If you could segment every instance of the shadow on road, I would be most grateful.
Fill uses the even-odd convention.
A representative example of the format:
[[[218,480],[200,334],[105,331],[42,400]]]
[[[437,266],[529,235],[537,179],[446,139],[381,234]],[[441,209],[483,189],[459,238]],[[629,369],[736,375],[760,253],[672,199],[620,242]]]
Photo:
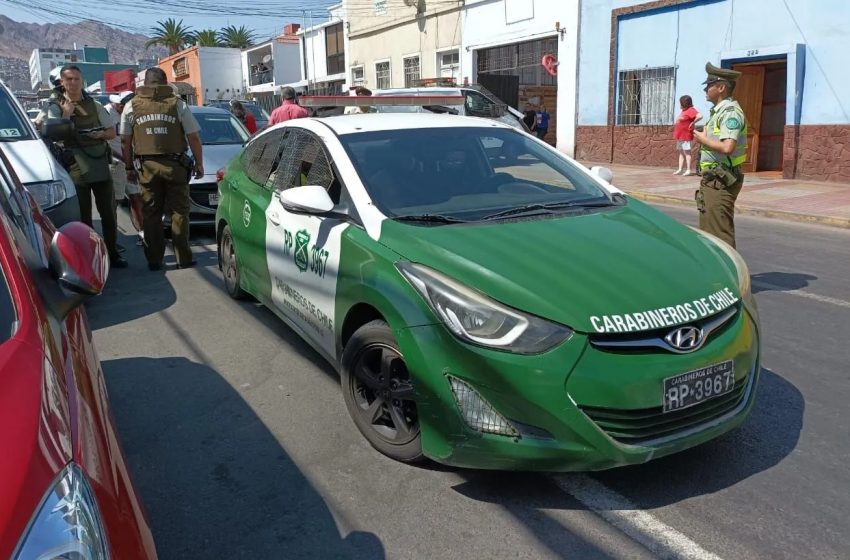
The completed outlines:
[[[181,357],[167,358],[131,358],[106,361],[102,364],[112,400],[119,432],[143,500],[148,511],[160,558],[336,558],[385,559],[384,547],[375,534],[355,531],[342,538],[322,497],[243,398],[215,370]]]
[[[769,272],[751,275],[752,288],[753,294],[768,291],[790,291],[804,288],[808,286],[810,282],[818,279],[818,277],[810,274],[800,273]]]

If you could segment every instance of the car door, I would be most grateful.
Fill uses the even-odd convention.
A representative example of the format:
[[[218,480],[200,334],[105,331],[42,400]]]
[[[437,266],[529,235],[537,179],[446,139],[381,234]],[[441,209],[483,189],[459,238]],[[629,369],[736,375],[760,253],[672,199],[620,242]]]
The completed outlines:
[[[227,204],[229,223],[236,247],[237,262],[242,275],[243,288],[263,301],[271,296],[271,287],[266,259],[266,211],[273,196],[272,184],[274,172],[280,160],[282,141],[288,130],[284,128],[271,131],[257,138],[246,146],[241,159],[242,172],[228,174],[225,189],[229,190],[227,200],[221,202]]]
[[[272,284],[272,300],[276,310],[284,316],[319,350],[332,360],[336,360],[335,327],[335,306],[342,234],[349,224],[334,218],[292,213],[284,208],[278,196],[274,196],[266,212],[267,229],[266,240],[269,268]],[[321,139],[310,131],[294,127],[284,139],[281,160],[274,175],[273,186],[276,194],[298,186],[319,185],[327,189],[335,203],[339,202],[341,186]]]

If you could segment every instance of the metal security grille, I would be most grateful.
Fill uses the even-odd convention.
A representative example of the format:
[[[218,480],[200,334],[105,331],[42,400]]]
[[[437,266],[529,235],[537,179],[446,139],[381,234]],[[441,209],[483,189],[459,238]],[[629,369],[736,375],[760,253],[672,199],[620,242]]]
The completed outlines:
[[[675,103],[675,67],[658,67],[641,69],[619,71],[617,89],[618,93],[617,116],[616,125],[668,125],[673,123]]]
[[[542,68],[541,61],[544,54],[558,54],[558,40],[553,37],[527,42],[484,49],[477,52],[477,70],[479,74],[513,75],[519,77],[521,85],[557,85],[557,79]]]
[[[376,87],[379,89],[387,89],[391,87],[390,68],[390,64],[387,60],[386,62],[380,62],[375,64],[376,78]]]
[[[420,61],[418,56],[403,59],[404,61],[404,73],[405,87],[415,87],[420,77]]]

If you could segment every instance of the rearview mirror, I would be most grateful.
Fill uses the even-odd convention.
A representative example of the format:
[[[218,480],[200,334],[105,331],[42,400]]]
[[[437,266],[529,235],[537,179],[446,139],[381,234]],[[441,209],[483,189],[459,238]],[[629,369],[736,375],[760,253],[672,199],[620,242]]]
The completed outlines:
[[[335,206],[325,188],[319,185],[308,185],[285,190],[279,193],[279,198],[285,209],[295,213],[316,214],[324,214],[330,212]]]
[[[72,138],[74,130],[74,125],[70,119],[64,118],[57,119],[46,119],[43,123],[41,129],[42,136],[53,141],[64,141]]]
[[[613,173],[609,168],[601,166],[593,166],[589,171],[604,181],[608,183],[612,183],[614,177]]]
[[[63,293],[52,302],[55,311],[63,318],[73,309],[90,297],[101,293],[108,277],[109,269],[109,260],[105,242],[93,229],[80,222],[72,222],[63,226],[54,234],[49,251],[49,266]]]

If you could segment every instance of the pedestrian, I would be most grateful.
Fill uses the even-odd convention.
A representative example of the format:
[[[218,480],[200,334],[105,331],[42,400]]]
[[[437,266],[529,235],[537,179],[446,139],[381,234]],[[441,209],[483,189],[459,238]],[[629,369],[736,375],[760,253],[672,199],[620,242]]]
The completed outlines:
[[[535,132],[538,138],[542,140],[544,139],[548,132],[550,119],[550,115],[547,111],[545,105],[541,105],[539,110],[536,114],[537,123]]]
[[[694,138],[694,124],[702,118],[701,114],[694,108],[692,98],[688,95],[684,95],[680,97],[680,103],[681,111],[674,125],[674,137],[678,154],[678,169],[672,174],[677,175],[689,176],[692,175],[692,142]]]
[[[747,126],[745,116],[739,104],[731,97],[741,73],[733,70],[720,69],[707,62],[706,69],[708,76],[704,83],[707,100],[713,104],[704,131],[694,130],[694,139],[700,143],[700,163],[701,177],[700,188],[695,194],[699,215],[699,229],[712,233],[735,248],[734,205],[743,184],[744,177],[741,167],[747,158]]]
[[[250,111],[246,110],[243,104],[239,100],[233,99],[230,102],[230,109],[232,114],[243,123],[250,134],[254,134],[257,130],[256,119]]]
[[[281,95],[283,99],[282,104],[271,112],[268,126],[272,126],[288,120],[299,118],[304,118],[309,116],[308,111],[303,107],[299,106],[295,100],[296,96],[295,90],[291,87],[287,86],[281,89]]]
[[[126,167],[128,180],[139,182],[144,203],[143,220],[145,250],[149,271],[161,270],[165,248],[165,242],[162,224],[163,213],[167,207],[171,215],[172,238],[177,268],[187,268],[195,265],[189,244],[189,214],[190,208],[189,181],[193,173],[196,179],[204,176],[202,145],[199,135],[200,126],[184,101],[175,95],[175,90],[168,84],[165,72],[156,66],[145,71],[144,86],[138,88],[135,97],[124,107],[121,123],[121,131],[124,162],[136,162]],[[191,149],[194,161],[186,154],[187,144]]]
[[[64,90],[49,102],[47,113],[48,118],[69,118],[74,125],[75,132],[71,139],[64,141],[64,147],[73,151],[74,163],[70,166],[69,173],[77,190],[82,222],[93,228],[92,207],[92,196],[99,215],[104,239],[112,268],[126,268],[129,263],[119,255],[116,242],[117,236],[117,227],[113,205],[113,188],[109,164],[111,157],[108,141],[116,135],[111,118],[103,106],[83,91],[83,82],[81,70],[75,64],[62,67],[60,74]]]
[[[355,96],[372,96],[372,91],[361,85],[350,87],[349,92]],[[371,110],[369,106],[351,106],[345,108],[344,113],[345,115],[354,114],[367,113]]]
[[[534,133],[536,129],[537,121],[537,113],[527,107],[524,113],[524,117],[521,119],[528,129],[529,132]]]
[[[117,216],[117,208],[120,202],[126,197],[129,202],[131,217],[134,226],[141,235],[142,229],[142,211],[143,203],[140,193],[140,188],[138,184],[127,180],[127,172],[128,162],[123,161],[123,151],[120,137],[116,133],[116,137],[108,141],[111,149],[113,160],[110,166],[114,192],[114,208]],[[105,108],[112,119],[113,125],[117,133],[120,126],[121,115],[125,106],[136,94],[132,91],[124,91],[109,96],[110,102]],[[118,244],[119,252],[122,248]]]

